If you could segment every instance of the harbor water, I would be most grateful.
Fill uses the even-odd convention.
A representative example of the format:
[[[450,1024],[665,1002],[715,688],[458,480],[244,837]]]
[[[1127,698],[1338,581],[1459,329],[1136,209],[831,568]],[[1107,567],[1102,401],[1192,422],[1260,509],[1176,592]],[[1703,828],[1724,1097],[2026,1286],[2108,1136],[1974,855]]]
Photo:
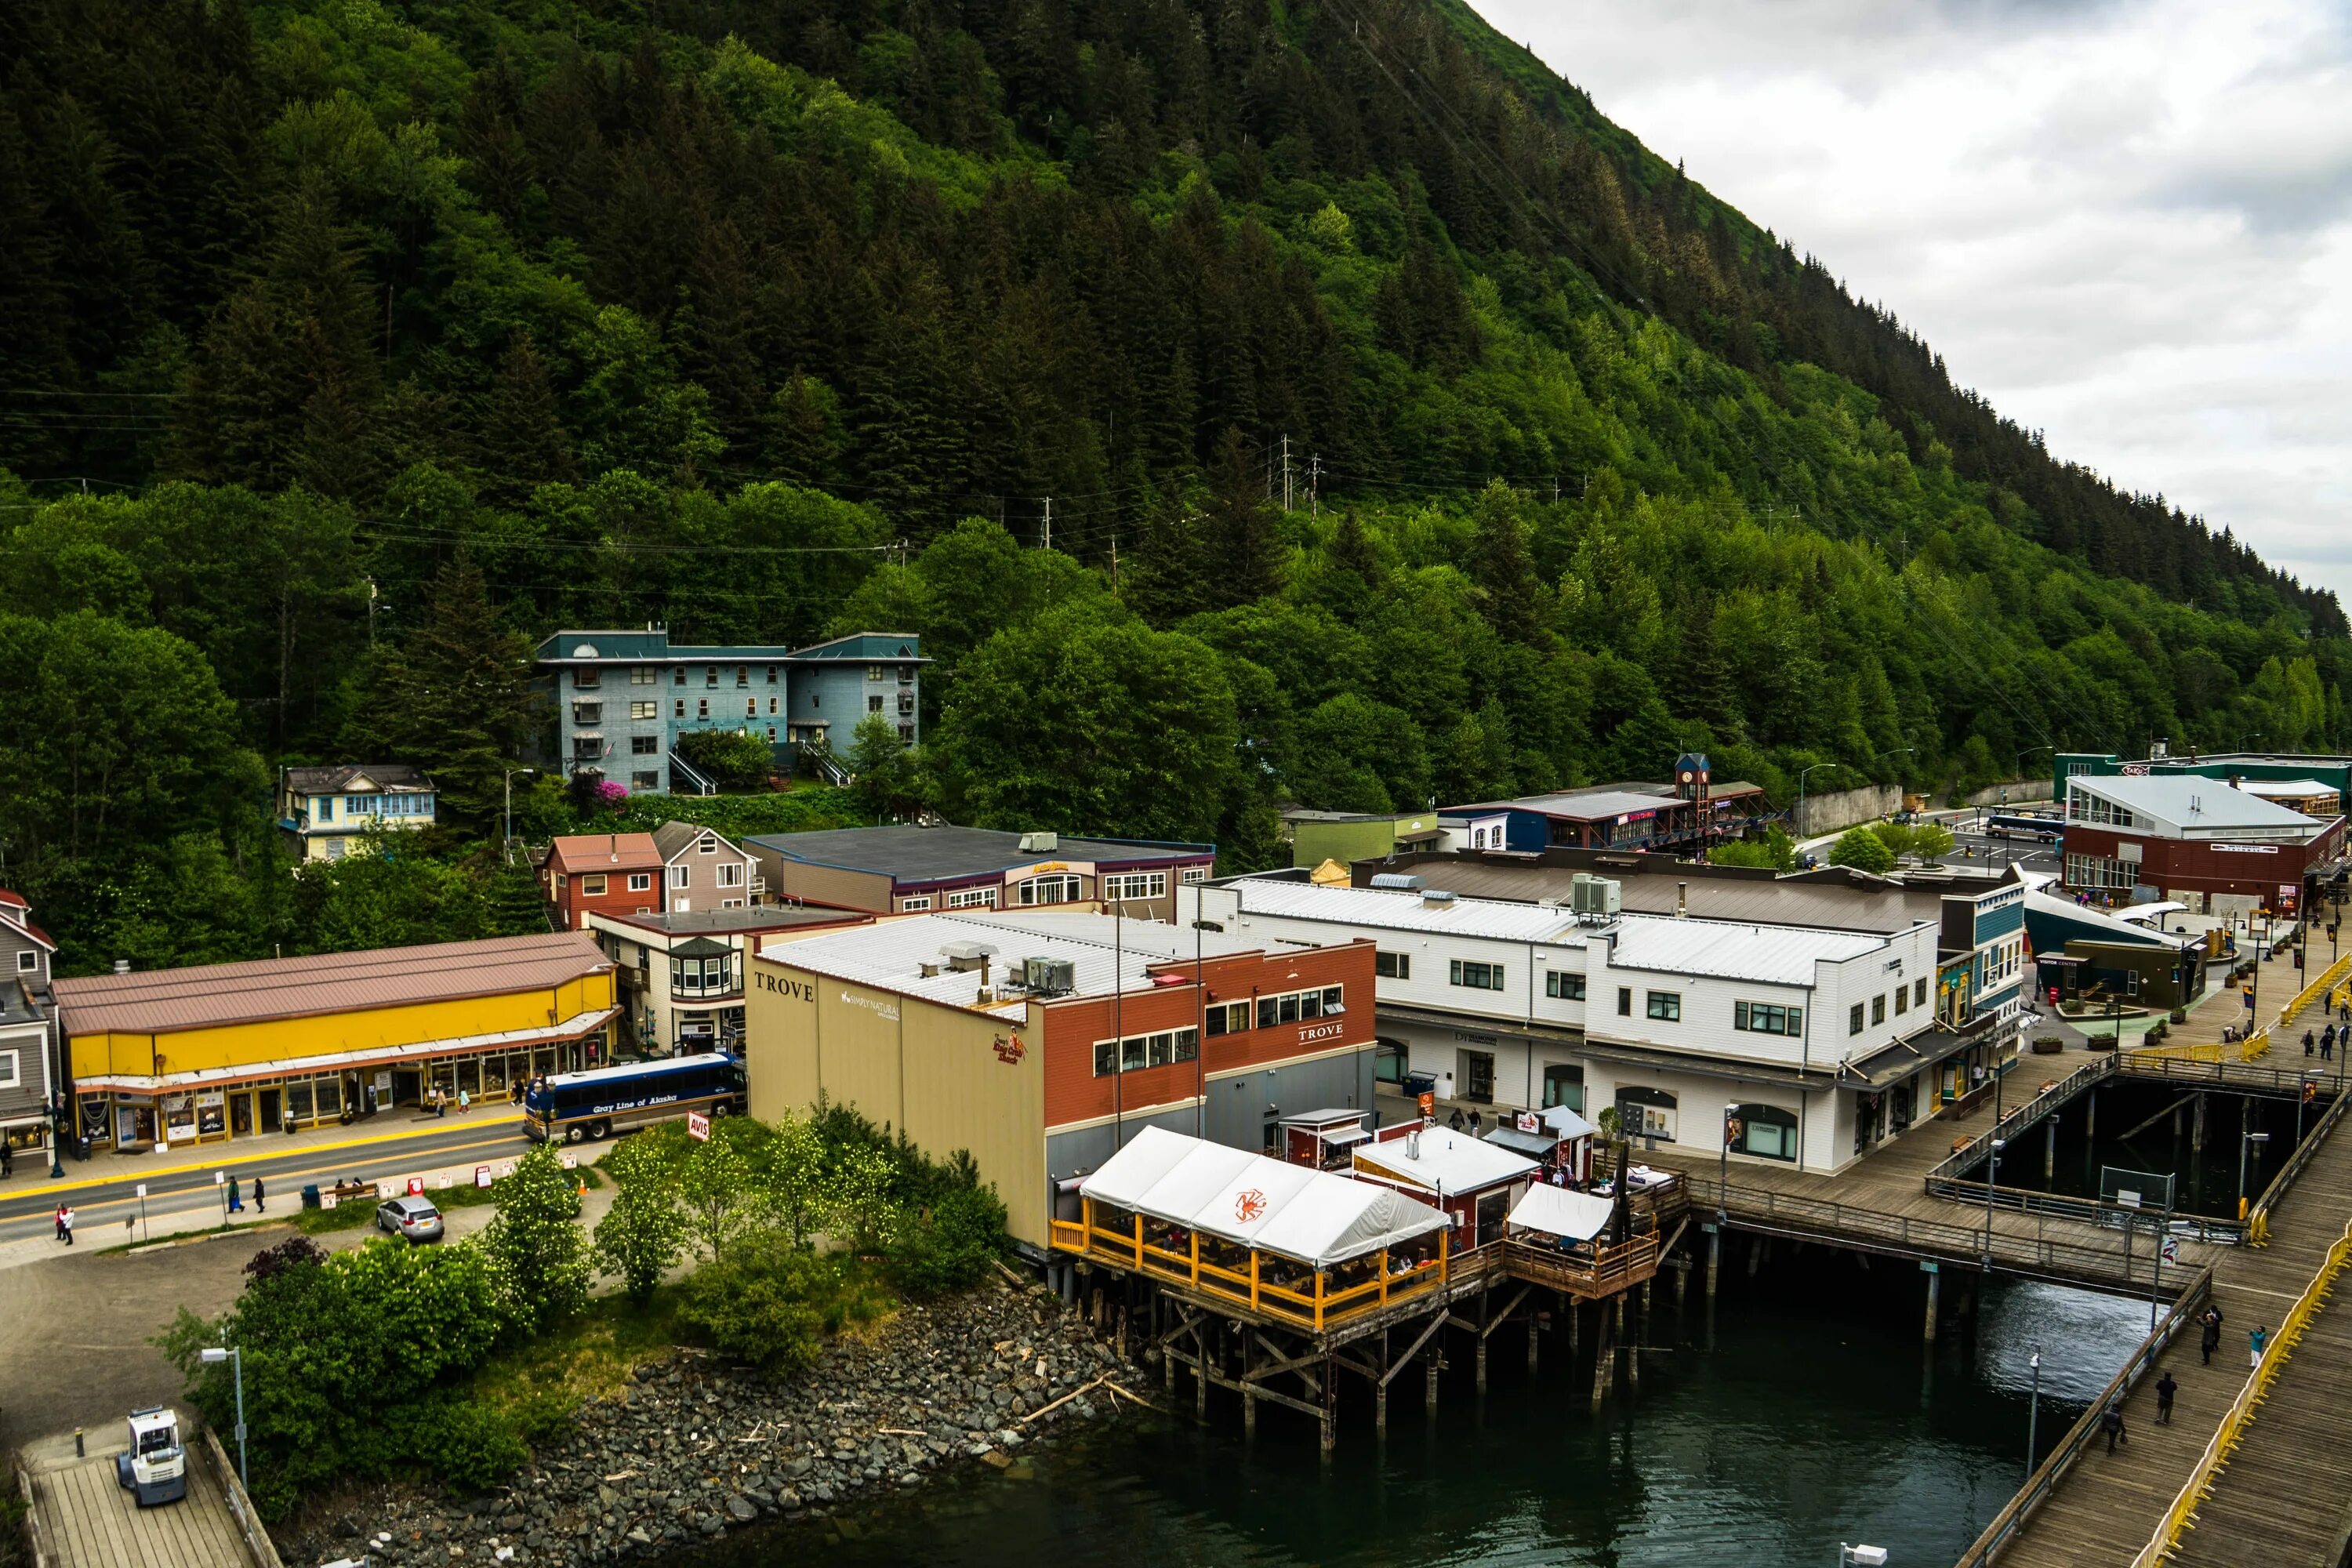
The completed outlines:
[[[2098,1087],[2095,1128],[2081,1099],[2017,1137],[2000,1157],[2000,1185],[2095,1199],[2102,1194],[2103,1175],[2146,1190],[2142,1202],[2161,1208],[2161,1191],[2153,1184],[2131,1182],[2123,1172],[2170,1174],[2175,1178],[2174,1205],[2179,1213],[2224,1218],[2236,1216],[2241,1188],[2249,1201],[2259,1197],[2339,1090],[2333,1063],[2310,1105],[2300,1107],[2292,1096],[2237,1094],[2221,1089],[2204,1092],[2204,1148],[2195,1147],[2196,1091],[2191,1087],[2119,1079]],[[2301,1058],[2282,1051],[2275,1065],[2285,1067]],[[1968,1174],[1981,1180],[1981,1162]]]
[[[731,1568],[877,1568],[914,1562],[950,1568],[1190,1568],[1193,1565],[1593,1564],[1612,1568],[1719,1563],[1835,1564],[1841,1541],[1886,1546],[1895,1568],[1946,1568],[2003,1506],[2026,1474],[2032,1355],[2040,1351],[2039,1447],[2046,1454],[2147,1331],[2147,1303],[2027,1282],[1991,1281],[1974,1313],[1948,1312],[1937,1344],[1922,1343],[1924,1283],[1916,1265],[1780,1245],[1752,1278],[1743,1241],[1727,1254],[1720,1295],[1710,1315],[1696,1279],[1678,1316],[1661,1277],[1634,1389],[1621,1379],[1599,1415],[1591,1413],[1591,1310],[1582,1354],[1571,1366],[1563,1332],[1546,1332],[1538,1373],[1526,1373],[1524,1332],[1514,1322],[1493,1335],[1488,1393],[1474,1392],[1468,1334],[1448,1330],[1450,1364],[1434,1416],[1423,1414],[1421,1376],[1410,1372],[1392,1386],[1389,1436],[1377,1439],[1361,1379],[1345,1377],[1339,1450],[1324,1459],[1309,1418],[1271,1408],[1245,1438],[1234,1395],[1213,1390],[1206,1425],[1190,1419],[1191,1386],[1180,1372],[1176,1417],[1127,1414],[1029,1452],[1008,1471],[976,1466],[873,1508],[737,1538],[694,1559]],[[1978,1281],[1946,1276],[1943,1301],[1953,1307]],[[1134,1385],[1157,1395],[1157,1375],[1138,1369]]]

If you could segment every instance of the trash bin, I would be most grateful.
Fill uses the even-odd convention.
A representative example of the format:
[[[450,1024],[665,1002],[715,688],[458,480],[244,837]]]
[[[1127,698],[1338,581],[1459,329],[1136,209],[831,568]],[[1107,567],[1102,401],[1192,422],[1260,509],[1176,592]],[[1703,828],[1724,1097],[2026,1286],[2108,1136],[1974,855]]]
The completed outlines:
[[[301,1190],[301,1205],[306,1209],[317,1209],[320,1207],[320,1187],[314,1183],[303,1186]]]

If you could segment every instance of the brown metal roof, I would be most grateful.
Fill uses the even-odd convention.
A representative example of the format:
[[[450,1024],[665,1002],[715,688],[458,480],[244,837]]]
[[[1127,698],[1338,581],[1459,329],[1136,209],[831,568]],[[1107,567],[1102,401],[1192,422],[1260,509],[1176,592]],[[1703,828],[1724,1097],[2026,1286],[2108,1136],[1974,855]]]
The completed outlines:
[[[556,870],[575,874],[618,868],[642,869],[661,867],[663,858],[651,833],[635,832],[623,834],[562,836],[553,838],[546,865]]]
[[[551,933],[60,980],[54,984],[61,1019],[68,1035],[160,1033],[544,990],[614,967],[593,937],[580,931]]]

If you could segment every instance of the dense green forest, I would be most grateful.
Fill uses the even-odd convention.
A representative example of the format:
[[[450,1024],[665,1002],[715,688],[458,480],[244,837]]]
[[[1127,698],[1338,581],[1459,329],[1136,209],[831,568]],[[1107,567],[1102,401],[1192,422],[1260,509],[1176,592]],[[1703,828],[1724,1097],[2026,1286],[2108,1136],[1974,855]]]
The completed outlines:
[[[859,789],[742,804],[730,821],[786,828],[935,806],[975,823],[1217,840],[1236,867],[1274,857],[1278,804],[1373,808],[1661,773],[1693,745],[1776,798],[1875,778],[1942,790],[2042,770],[2050,748],[2343,744],[2352,650],[2336,598],[2274,573],[2230,534],[2062,460],[1964,389],[1900,322],[1682,176],[1454,0],[19,0],[0,14],[0,879],[24,887],[79,969],[467,934],[534,921],[527,878],[495,852],[503,778],[532,732],[522,651],[550,627],[665,623],[677,640],[793,642],[864,627],[920,631],[932,656],[923,753],[862,738]],[[430,766],[453,821],[411,853],[289,875],[267,826],[275,766],[381,757]],[[557,783],[522,784],[517,828],[539,836],[583,818]]]

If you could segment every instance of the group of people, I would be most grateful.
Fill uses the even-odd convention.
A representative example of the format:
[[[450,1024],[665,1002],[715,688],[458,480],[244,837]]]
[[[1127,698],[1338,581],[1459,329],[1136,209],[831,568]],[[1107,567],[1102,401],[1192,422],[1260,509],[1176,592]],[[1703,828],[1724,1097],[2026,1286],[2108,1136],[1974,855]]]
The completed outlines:
[[[2303,1037],[2304,1053],[2308,1058],[2314,1054],[2315,1046],[2319,1059],[2324,1062],[2331,1061],[2338,1038],[2338,1026],[2331,1022],[2319,1032],[2315,1041],[2314,1032],[2307,1028]],[[2352,1048],[2352,1027],[2347,1027],[2347,1048]]]
[[[2200,1317],[2201,1364],[2210,1365],[2214,1352],[2220,1346],[2224,1315],[2218,1304],[2210,1304]],[[2107,1437],[2107,1452],[2112,1454],[2119,1445],[2129,1446],[2120,1400],[2100,1412],[2100,1429]],[[2179,1383],[2168,1367],[2154,1385],[2157,1397],[2157,1425],[2170,1425]],[[2266,1325],[2257,1325],[2249,1331],[2250,1364],[2258,1369],[2271,1336]]]

